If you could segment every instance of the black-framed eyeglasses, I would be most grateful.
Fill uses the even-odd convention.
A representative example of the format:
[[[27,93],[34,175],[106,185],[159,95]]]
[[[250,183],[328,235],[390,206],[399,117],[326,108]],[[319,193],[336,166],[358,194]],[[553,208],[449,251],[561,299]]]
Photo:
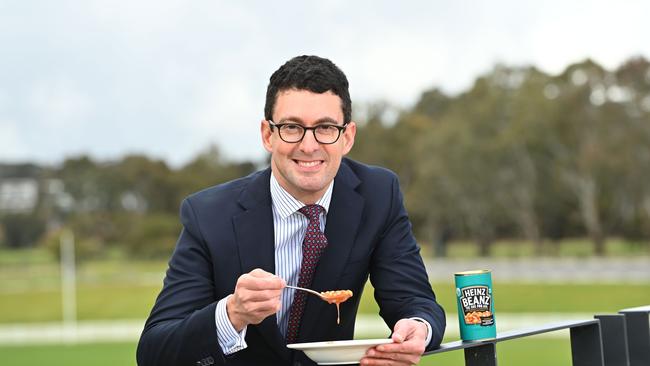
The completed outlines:
[[[322,144],[332,144],[338,141],[341,134],[347,128],[347,123],[343,125],[330,124],[330,123],[321,124],[311,127],[306,127],[300,124],[294,122],[278,123],[268,120],[269,125],[272,132],[274,127],[278,128],[280,138],[285,142],[290,143],[299,143],[304,137],[307,130],[311,130],[316,141]]]

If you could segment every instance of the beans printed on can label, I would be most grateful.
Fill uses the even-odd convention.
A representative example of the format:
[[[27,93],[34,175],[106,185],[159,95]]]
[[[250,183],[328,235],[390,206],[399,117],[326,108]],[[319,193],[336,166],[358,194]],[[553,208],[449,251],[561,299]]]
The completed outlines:
[[[496,338],[496,330],[492,289],[491,274],[489,270],[479,270],[455,273],[456,291],[459,320],[459,326],[462,340],[470,341]]]

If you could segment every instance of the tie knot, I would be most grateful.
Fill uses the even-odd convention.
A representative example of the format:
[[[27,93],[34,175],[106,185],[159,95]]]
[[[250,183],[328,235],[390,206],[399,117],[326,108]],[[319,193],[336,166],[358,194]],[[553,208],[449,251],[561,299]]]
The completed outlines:
[[[324,209],[322,206],[315,204],[310,204],[312,205],[307,205],[302,207],[298,211],[304,215],[310,220],[308,221],[318,221],[320,218],[320,213],[324,211]]]

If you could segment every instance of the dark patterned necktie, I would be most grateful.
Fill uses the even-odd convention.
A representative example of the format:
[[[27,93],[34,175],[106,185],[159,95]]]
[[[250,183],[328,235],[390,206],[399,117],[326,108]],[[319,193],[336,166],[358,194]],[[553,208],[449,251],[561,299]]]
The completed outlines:
[[[317,264],[322,253],[327,246],[327,240],[320,228],[320,215],[324,208],[319,205],[314,204],[302,207],[298,211],[307,217],[309,221],[302,246],[302,259],[298,282],[297,286],[308,288],[310,287]],[[297,338],[301,319],[305,306],[307,294],[303,291],[295,291],[294,298],[290,310],[286,339],[288,343],[293,343]]]

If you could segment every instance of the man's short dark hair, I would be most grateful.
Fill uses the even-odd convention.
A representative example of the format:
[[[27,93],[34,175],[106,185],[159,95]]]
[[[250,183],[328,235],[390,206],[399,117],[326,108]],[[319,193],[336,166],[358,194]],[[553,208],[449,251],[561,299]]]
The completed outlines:
[[[288,61],[271,75],[266,95],[266,100],[264,112],[266,120],[271,120],[277,98],[278,93],[284,91],[292,89],[303,90],[307,90],[316,93],[323,93],[330,91],[341,98],[344,123],[351,122],[351,100],[349,92],[349,83],[344,73],[330,60],[316,56],[308,56],[304,55],[295,57]]]

